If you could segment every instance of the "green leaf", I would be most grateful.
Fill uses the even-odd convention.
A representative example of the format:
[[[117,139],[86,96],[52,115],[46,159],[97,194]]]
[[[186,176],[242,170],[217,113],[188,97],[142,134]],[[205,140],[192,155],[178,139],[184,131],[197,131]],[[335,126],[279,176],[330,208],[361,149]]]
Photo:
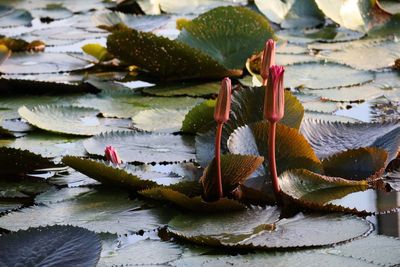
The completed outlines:
[[[30,26],[33,19],[32,15],[27,11],[22,9],[15,9],[5,5],[0,5],[0,27],[7,27],[26,26]]]
[[[191,109],[186,115],[183,121],[181,130],[185,133],[190,133],[195,134],[202,131],[205,127],[207,130],[210,128],[210,124],[213,125],[214,117],[213,118],[216,100],[208,100],[199,104]]]
[[[290,0],[292,1],[272,0],[266,1],[260,0],[256,0],[255,3],[260,11],[266,15],[270,20],[278,24],[281,24],[281,27],[286,28],[310,28],[325,23],[324,14],[319,10],[317,6],[313,0]]]
[[[348,0],[344,1],[328,0],[315,0],[318,7],[326,16],[342,26],[350,29],[355,30],[362,32],[366,32],[372,27],[377,24],[381,23],[390,18],[390,15],[380,9],[379,5],[376,4],[377,1],[363,0],[350,1]]]
[[[133,191],[149,188],[157,185],[156,182],[145,179],[140,178],[139,174],[131,173],[125,170],[103,161],[98,161],[90,159],[75,157],[67,156],[62,159],[63,163],[84,174],[102,183],[111,185]]]
[[[135,127],[142,130],[146,131],[162,133],[170,133],[179,132],[181,128],[182,123],[188,110],[184,109],[178,109],[180,110],[172,109],[149,109],[138,112],[135,116],[132,117],[132,121]]]
[[[112,59],[112,56],[108,53],[107,48],[106,48],[99,44],[87,44],[83,46],[82,45],[82,49],[85,53],[90,55],[96,58],[99,62],[106,61]]]
[[[239,155],[228,154],[224,155],[221,155],[221,174],[222,184],[224,195],[229,195],[238,185],[243,183],[262,163],[264,159],[263,157],[260,157],[248,155]],[[204,189],[204,194],[203,196],[206,201],[214,201],[219,199],[218,184],[218,174],[217,163],[215,157],[210,164],[205,170],[202,177],[200,179]]]
[[[25,199],[29,202],[29,200],[34,196],[44,192],[51,189],[51,185],[40,179],[29,178],[25,179],[16,179],[13,177],[15,179],[7,179],[0,181],[0,198],[11,199],[16,199],[20,198]],[[10,177],[4,177],[7,178],[12,178]]]
[[[380,25],[372,29],[368,32],[368,36],[373,37],[385,37],[391,35],[393,35],[399,37],[400,35],[400,13],[396,14],[394,14],[390,19],[389,21],[382,25]]]
[[[370,181],[381,178],[382,174],[383,174],[387,165],[387,158],[388,154],[385,150],[373,147],[361,148],[349,150],[339,153],[333,155],[323,161],[324,174],[330,176],[339,177],[351,180],[366,180]]]
[[[247,60],[250,56],[259,52],[263,49],[266,39],[275,38],[273,31],[268,22],[264,17],[249,9],[242,7],[233,7],[229,6],[216,8],[205,13],[194,19],[186,25],[177,38],[180,42],[184,43],[193,48],[199,49],[228,69],[243,69]]]
[[[217,94],[220,88],[220,83],[210,82],[212,83],[183,83],[168,85],[162,85],[153,87],[143,88],[143,92],[147,94],[166,97],[167,96],[191,96],[195,97],[202,96],[207,96]]]
[[[188,161],[194,159],[194,150],[192,137],[188,136],[156,133],[138,132],[133,131],[131,132],[114,132],[98,135],[84,141],[84,146],[89,154],[94,155],[103,156],[105,147],[109,145],[113,146],[117,150],[120,157],[123,162],[141,162],[145,163],[158,162],[175,162]]]
[[[296,170],[291,170],[284,173],[279,177],[279,184],[282,192],[288,196],[297,203],[308,208],[315,209],[333,211],[360,212],[364,214],[369,212],[367,211],[354,209],[347,206],[338,205],[331,201],[343,198],[351,193],[366,190],[368,187],[366,179],[358,181],[348,180],[336,177],[323,176],[304,169],[298,169]]]
[[[4,216],[0,217],[0,227],[10,230],[28,229],[30,227],[35,227],[58,224],[65,224],[82,227],[98,233],[114,233],[122,235],[143,230],[153,230],[165,224],[171,218],[173,211],[169,210],[165,215],[162,210],[156,208],[148,209],[144,208],[144,202],[137,200],[130,200],[127,193],[109,188],[98,188],[98,189],[79,196],[73,199],[53,204],[34,206],[10,213]]]
[[[101,246],[101,242],[97,235],[83,228],[70,226],[60,226],[56,225],[47,227],[31,228],[24,231],[20,231],[4,235],[0,237],[0,245],[1,255],[0,264],[4,266],[73,266],[96,266],[100,258]]]
[[[24,106],[18,109],[19,115],[31,124],[43,130],[44,130],[61,134],[67,134],[81,136],[90,136],[105,132],[119,129],[119,127],[112,125],[108,126],[101,123],[101,121],[96,117],[99,111],[95,109],[72,106],[62,106],[51,105],[47,106],[36,106],[30,109]],[[128,128],[128,123],[124,126]]]
[[[0,66],[0,72],[6,74],[32,74],[55,73],[87,69],[93,65],[87,61],[86,61],[65,53],[26,53],[21,52],[19,53],[13,53],[11,57]]]
[[[308,142],[296,129],[290,128],[282,124],[278,124],[276,131],[276,155],[277,171],[278,175],[290,169],[305,168],[318,172],[322,172],[322,165]],[[260,174],[269,176],[268,157],[269,159],[268,146],[269,124],[267,121],[261,121],[236,129],[228,140],[228,147],[230,152],[235,154],[254,155],[260,155],[265,158],[264,165],[264,171]]]
[[[135,65],[143,69],[160,78],[173,80],[180,79],[180,80],[198,78],[221,78],[227,76],[236,76],[241,75],[241,71],[228,71],[215,60],[198,50],[178,41],[170,40],[166,38],[157,36],[151,33],[140,32],[133,29],[123,28],[114,32],[107,38],[107,47],[108,51],[118,58],[130,64]]]
[[[350,149],[354,149],[362,147],[375,147],[385,149],[388,153],[388,163],[397,157],[397,156],[400,145],[400,127],[398,121],[379,122],[367,123],[353,123],[331,122],[315,120],[306,120],[302,122],[301,132],[309,142],[317,155],[320,159],[326,158],[336,153]]]
[[[200,14],[217,7],[223,6],[240,5],[244,5],[248,3],[244,0],[222,0],[224,1],[207,0],[193,1],[189,2],[185,1],[165,0],[160,0],[159,3],[161,10],[167,13],[178,14],[180,15],[185,14]]]
[[[0,147],[0,166],[4,166],[0,169],[0,173],[5,179],[7,176],[24,175],[35,170],[39,169],[52,168],[56,166],[56,165],[47,159],[45,159],[40,156],[25,150],[16,149],[4,147]]]
[[[279,220],[279,210],[274,207],[268,207],[265,209],[258,209],[226,214],[215,214],[207,216],[195,214],[182,215],[178,215],[168,223],[170,232],[179,237],[202,245],[223,246],[243,248],[256,248],[260,249],[310,247],[328,245],[352,239],[367,233],[371,230],[371,224],[364,220],[354,216],[333,214],[325,215],[314,214],[310,215],[299,214],[292,218]]]

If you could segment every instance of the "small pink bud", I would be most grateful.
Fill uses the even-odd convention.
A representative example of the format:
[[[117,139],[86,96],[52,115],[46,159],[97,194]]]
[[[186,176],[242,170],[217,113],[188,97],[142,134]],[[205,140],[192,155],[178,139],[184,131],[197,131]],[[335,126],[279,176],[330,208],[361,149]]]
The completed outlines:
[[[121,159],[119,157],[117,152],[114,147],[110,146],[107,146],[105,150],[105,156],[107,160],[108,161],[112,162],[112,163],[117,165],[122,163]]]
[[[221,89],[220,89],[215,108],[214,113],[214,118],[217,123],[224,123],[229,120],[229,116],[231,103],[231,90],[232,92],[231,80],[228,78],[224,78],[221,83]]]
[[[260,72],[261,76],[263,79],[263,84],[264,86],[269,76],[269,68],[273,65],[275,64],[275,42],[273,39],[269,39],[265,44],[264,50],[263,51],[261,68]]]
[[[268,80],[266,88],[264,103],[264,118],[271,122],[275,123],[282,119],[284,115],[284,87],[283,83],[284,77],[284,66],[274,66],[276,65],[270,67],[269,72]]]

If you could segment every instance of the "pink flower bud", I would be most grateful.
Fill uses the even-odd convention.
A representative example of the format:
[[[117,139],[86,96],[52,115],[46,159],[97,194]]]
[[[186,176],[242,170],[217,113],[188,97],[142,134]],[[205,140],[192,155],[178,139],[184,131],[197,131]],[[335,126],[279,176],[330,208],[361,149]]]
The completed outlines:
[[[263,79],[263,84],[265,85],[267,78],[268,80],[269,74],[269,68],[273,65],[275,64],[275,42],[273,39],[269,39],[265,44],[264,50],[263,51],[261,68],[260,72],[261,76]]]
[[[284,87],[283,83],[284,75],[284,66],[277,66],[273,65],[269,70],[268,82],[267,83],[264,102],[264,118],[273,123],[277,122],[283,118],[284,114]]]
[[[112,163],[117,165],[122,163],[121,159],[119,157],[117,152],[114,147],[110,146],[107,146],[105,150],[105,156],[107,160],[108,161],[112,162]]]
[[[229,116],[231,103],[231,92],[232,90],[231,81],[229,78],[225,78],[222,80],[221,87],[217,100],[214,112],[214,118],[217,123],[224,123],[229,120]]]

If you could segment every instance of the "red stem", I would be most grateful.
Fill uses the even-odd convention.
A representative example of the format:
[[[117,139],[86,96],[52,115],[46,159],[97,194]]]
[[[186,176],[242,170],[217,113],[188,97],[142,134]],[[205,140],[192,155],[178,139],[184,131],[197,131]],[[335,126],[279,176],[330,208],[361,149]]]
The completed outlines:
[[[273,187],[276,198],[276,199],[279,203],[280,197],[280,190],[278,180],[276,165],[275,150],[276,127],[276,122],[270,122],[269,125],[270,125],[269,130],[268,150],[269,154],[269,167],[272,180]]]
[[[268,79],[263,79],[262,82],[262,86],[267,86],[267,83]]]
[[[222,198],[223,196],[222,179],[221,168],[220,153],[221,143],[222,131],[223,123],[218,123],[217,126],[215,144],[215,158],[217,163],[218,181],[217,180],[218,185],[218,189],[219,197]]]

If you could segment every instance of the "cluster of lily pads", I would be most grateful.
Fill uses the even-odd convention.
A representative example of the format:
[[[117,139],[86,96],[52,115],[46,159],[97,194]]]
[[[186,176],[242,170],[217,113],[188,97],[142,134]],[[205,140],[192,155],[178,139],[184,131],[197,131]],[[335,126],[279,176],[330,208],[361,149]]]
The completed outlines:
[[[43,265],[107,266],[124,264],[186,266],[209,265],[315,264],[322,260],[334,265],[394,265],[400,262],[399,255],[383,249],[399,250],[399,239],[371,234],[375,225],[368,220],[381,216],[397,214],[399,205],[389,199],[397,195],[396,180],[384,177],[398,177],[400,137],[399,117],[394,114],[390,119],[382,115],[375,121],[361,122],[351,118],[331,115],[339,105],[351,106],[380,97],[381,105],[398,102],[400,78],[395,69],[400,50],[396,37],[399,33],[397,5],[386,1],[330,1],[324,0],[256,1],[252,8],[244,7],[248,1],[199,1],[189,4],[182,1],[124,1],[120,4],[94,0],[101,10],[93,11],[80,4],[46,0],[43,7],[25,0],[0,8],[0,47],[4,62],[0,65],[2,90],[8,94],[0,99],[0,178],[0,263],[8,265],[46,259]],[[28,255],[20,252],[32,247],[41,247],[43,253]],[[358,59],[373,50],[380,60]],[[377,196],[382,199],[377,205],[367,205]],[[173,21],[173,29],[163,26]],[[2,20],[14,28],[3,27]],[[98,27],[92,26],[88,13]],[[179,20],[174,13],[185,14]]]

